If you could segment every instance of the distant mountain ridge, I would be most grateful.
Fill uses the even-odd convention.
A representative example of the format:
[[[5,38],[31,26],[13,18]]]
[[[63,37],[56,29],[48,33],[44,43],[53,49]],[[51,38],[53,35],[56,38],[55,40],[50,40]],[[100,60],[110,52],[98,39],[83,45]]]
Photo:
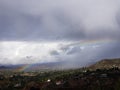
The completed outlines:
[[[10,70],[15,69],[23,65],[0,65],[0,70]]]
[[[60,62],[51,62],[49,63],[41,63],[29,64],[25,64],[11,65],[0,65],[0,70],[14,70],[12,71],[16,70],[15,71],[19,69],[20,68],[27,66],[29,67],[23,70],[24,71],[34,71],[38,70],[36,71],[43,70],[50,70],[58,69],[63,66],[61,65],[64,63]]]
[[[94,70],[97,69],[105,69],[103,68],[107,69],[111,68],[116,67],[120,68],[120,58],[116,58],[118,59],[104,59],[100,61],[93,63],[93,62],[87,66],[86,67],[86,68]],[[25,70],[28,71],[32,71],[47,70],[53,70],[68,69],[72,69],[70,68],[65,68],[63,64],[63,62],[53,62],[51,63],[38,63],[34,64],[30,67]],[[0,65],[0,70],[16,70],[26,65],[30,65],[28,64],[21,64],[19,65]],[[76,68],[83,68],[79,66],[81,65],[76,65]],[[72,68],[75,69],[75,67]]]

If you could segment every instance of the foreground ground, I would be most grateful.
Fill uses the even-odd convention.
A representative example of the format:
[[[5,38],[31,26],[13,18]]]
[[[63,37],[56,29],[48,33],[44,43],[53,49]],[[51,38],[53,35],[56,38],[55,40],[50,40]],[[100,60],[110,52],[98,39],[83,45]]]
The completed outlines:
[[[116,68],[113,68],[109,69],[99,69],[92,71],[85,69],[67,70],[51,71],[43,72],[15,72],[5,71],[1,71],[0,76],[0,90],[68,90],[66,89],[71,90],[120,90],[120,69]]]

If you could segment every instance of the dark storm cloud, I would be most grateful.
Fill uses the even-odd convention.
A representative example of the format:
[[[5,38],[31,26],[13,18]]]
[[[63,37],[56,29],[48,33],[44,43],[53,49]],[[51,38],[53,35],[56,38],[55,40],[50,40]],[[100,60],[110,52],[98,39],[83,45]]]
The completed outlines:
[[[80,28],[77,28],[77,26],[71,24],[75,24],[73,23],[67,18],[66,17],[63,12],[59,12],[59,9],[57,12],[61,14],[60,15],[56,14],[56,10],[54,7],[52,10],[45,12],[41,13],[40,13],[41,11],[42,10],[44,11],[44,8],[41,5],[41,7],[39,8],[43,8],[43,9],[40,9],[40,12],[39,10],[40,15],[35,15],[29,14],[29,13],[27,10],[25,11],[18,8],[23,8],[23,9],[28,8],[30,8],[26,6],[24,8],[22,7],[17,7],[20,6],[24,6],[24,4],[27,4],[27,2],[24,3],[22,0],[19,5],[16,1],[14,2],[10,2],[8,3],[3,1],[3,3],[1,0],[0,19],[0,39],[3,40],[28,40],[32,41],[37,40],[54,40],[58,39],[58,40],[69,38],[78,38],[83,37],[83,31],[79,31]],[[13,4],[12,8],[11,5],[11,4]],[[41,2],[40,0],[39,3]],[[27,12],[28,12],[28,13],[24,13]]]
[[[78,40],[92,38],[90,39],[99,38],[111,38],[111,39],[115,38],[119,38],[120,35],[118,34],[119,30],[119,18],[120,18],[118,14],[119,5],[119,1],[115,1],[109,0],[111,1],[106,0],[104,1],[102,0],[101,2],[93,0],[91,2],[87,0],[86,1],[80,0],[81,1],[76,0],[66,1],[61,0],[61,1],[52,0],[50,1],[46,0],[44,1],[40,0],[32,1],[34,0],[28,1],[29,0],[23,1],[24,0],[19,1],[11,0],[13,1],[5,0],[1,0],[0,3],[0,33],[0,39],[3,40],[21,40],[19,41],[27,40],[31,41],[42,40]]]
[[[113,43],[109,45],[107,43],[107,45],[103,47],[103,51],[99,52],[100,54],[96,56],[99,58],[108,58],[106,57],[111,58],[119,58],[120,56],[120,42],[115,42],[117,43]]]
[[[59,55],[59,52],[54,50],[49,53],[52,55]]]

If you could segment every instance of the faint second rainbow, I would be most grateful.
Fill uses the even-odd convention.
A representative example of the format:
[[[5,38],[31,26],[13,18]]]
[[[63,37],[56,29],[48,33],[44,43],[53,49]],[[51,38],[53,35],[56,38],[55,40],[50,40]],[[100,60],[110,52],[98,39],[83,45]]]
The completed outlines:
[[[94,40],[82,40],[78,42],[70,44],[67,45],[69,46],[73,46],[71,45],[75,46],[74,45],[86,46],[100,44],[98,45],[103,44],[111,43],[116,42],[114,40],[106,39],[98,39]]]

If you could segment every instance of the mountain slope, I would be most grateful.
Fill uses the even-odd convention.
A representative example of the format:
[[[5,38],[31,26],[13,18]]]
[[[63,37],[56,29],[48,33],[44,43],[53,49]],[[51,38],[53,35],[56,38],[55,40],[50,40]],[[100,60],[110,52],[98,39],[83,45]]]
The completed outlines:
[[[105,69],[103,68],[107,69],[111,68],[116,67],[120,68],[120,58],[116,58],[118,59],[105,59],[95,63],[96,64],[94,64],[88,67],[91,69]]]

